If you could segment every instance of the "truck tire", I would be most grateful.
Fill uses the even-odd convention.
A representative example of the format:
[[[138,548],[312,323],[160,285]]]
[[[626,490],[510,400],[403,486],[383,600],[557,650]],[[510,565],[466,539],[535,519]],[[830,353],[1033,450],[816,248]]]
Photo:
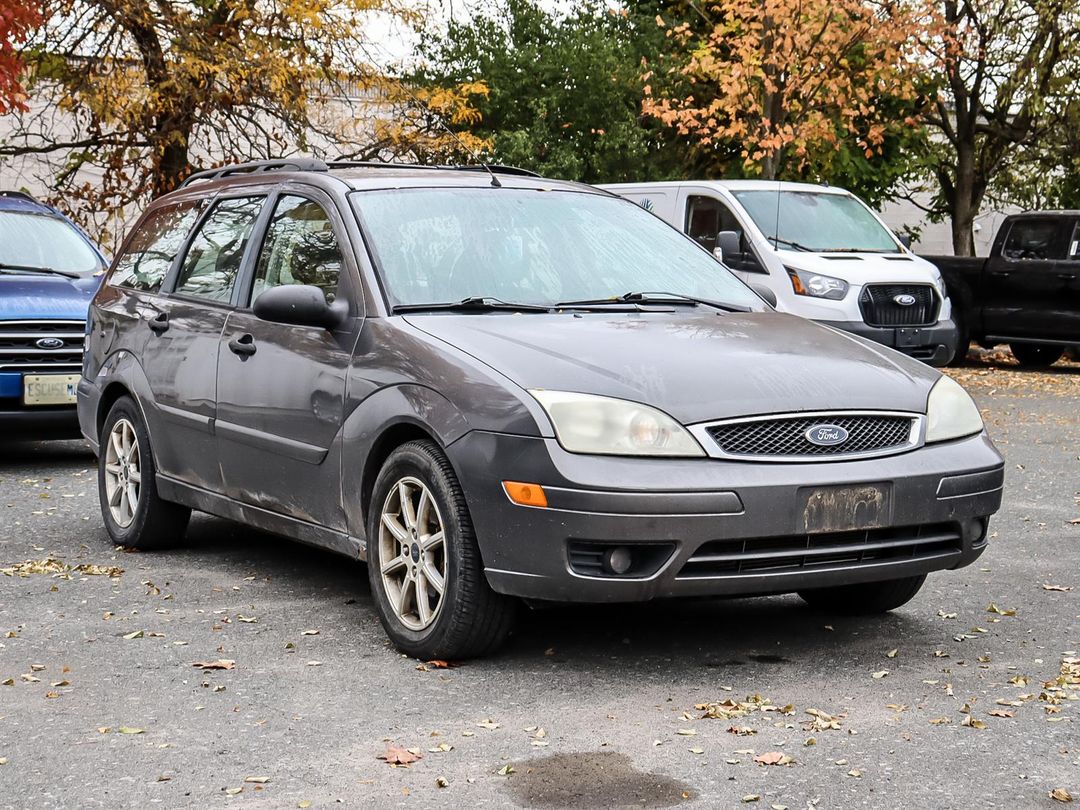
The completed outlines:
[[[850,615],[864,615],[884,613],[904,605],[914,597],[921,588],[926,578],[926,574],[879,582],[864,583],[809,590],[798,591],[798,595],[811,606],[826,611]]]
[[[1010,350],[1021,366],[1035,368],[1049,367],[1064,355],[1064,347],[1050,344],[1022,343],[1010,343]]]

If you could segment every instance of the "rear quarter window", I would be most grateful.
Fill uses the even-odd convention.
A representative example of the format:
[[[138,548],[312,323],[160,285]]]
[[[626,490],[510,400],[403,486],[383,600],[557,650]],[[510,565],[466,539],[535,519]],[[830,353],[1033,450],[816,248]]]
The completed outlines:
[[[189,201],[159,208],[151,214],[140,224],[117,260],[109,280],[109,284],[142,291],[157,292],[197,218],[202,207],[202,201]]]

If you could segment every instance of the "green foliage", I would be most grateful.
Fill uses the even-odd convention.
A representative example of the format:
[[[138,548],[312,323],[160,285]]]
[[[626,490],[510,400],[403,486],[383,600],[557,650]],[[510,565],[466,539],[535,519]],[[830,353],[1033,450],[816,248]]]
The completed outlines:
[[[457,126],[489,142],[488,160],[535,170],[545,175],[593,183],[658,179],[676,176],[682,164],[677,146],[660,140],[658,127],[642,118],[643,60],[656,50],[662,38],[652,22],[590,2],[564,17],[548,11],[530,0],[503,0],[467,22],[451,23],[445,32],[428,32],[420,48],[424,67],[408,79],[422,87],[448,88],[481,80],[488,87],[489,95],[472,100],[482,119],[476,124]]]

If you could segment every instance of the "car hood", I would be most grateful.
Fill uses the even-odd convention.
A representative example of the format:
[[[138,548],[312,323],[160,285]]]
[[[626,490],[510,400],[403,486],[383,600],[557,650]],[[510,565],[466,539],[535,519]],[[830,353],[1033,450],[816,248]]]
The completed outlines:
[[[90,302],[99,285],[100,276],[72,279],[60,276],[16,275],[0,274],[0,320],[85,320]]]
[[[906,254],[850,253],[813,253],[779,249],[778,254],[786,266],[810,272],[828,275],[842,279],[853,285],[873,284],[877,283],[888,284],[903,283],[934,284],[944,296],[945,291],[940,280],[940,273],[936,267],[918,256]]]
[[[431,314],[405,316],[407,322],[424,332],[474,356],[522,387],[581,392],[639,401],[660,408],[684,424],[756,414],[841,409],[882,409],[925,412],[928,394],[939,373],[921,363],[861,339],[795,316],[776,313],[727,314],[708,310],[669,313]]]

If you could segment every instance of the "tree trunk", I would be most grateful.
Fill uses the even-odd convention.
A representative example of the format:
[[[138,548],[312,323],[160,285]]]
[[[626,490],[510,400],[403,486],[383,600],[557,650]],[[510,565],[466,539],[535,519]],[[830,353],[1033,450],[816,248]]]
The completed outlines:
[[[155,165],[153,175],[153,196],[156,197],[176,189],[190,171],[189,154],[189,142],[193,124],[188,116],[179,117],[166,115],[159,119],[155,134]]]
[[[974,220],[981,202],[982,194],[977,192],[974,162],[974,143],[961,142],[957,149],[957,161],[950,215],[954,256],[975,256],[973,229]]]

